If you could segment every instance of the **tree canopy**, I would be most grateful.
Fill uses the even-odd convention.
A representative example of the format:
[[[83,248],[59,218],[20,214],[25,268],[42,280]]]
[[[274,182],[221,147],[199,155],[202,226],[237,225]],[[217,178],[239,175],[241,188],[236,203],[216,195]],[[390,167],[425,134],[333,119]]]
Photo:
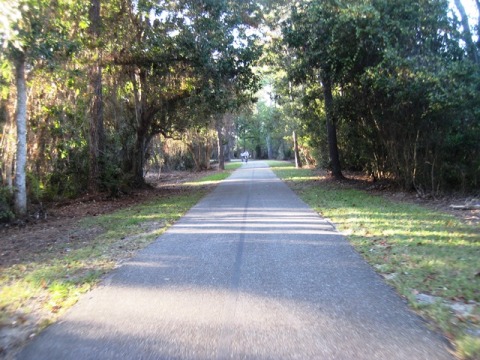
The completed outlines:
[[[329,124],[329,116],[338,128],[340,150],[344,167],[365,170],[376,178],[392,178],[408,189],[413,188],[422,193],[455,188],[465,189],[478,187],[479,155],[479,140],[477,106],[472,106],[478,99],[478,67],[470,53],[479,49],[464,45],[460,25],[450,9],[447,1],[438,0],[412,1],[306,1],[293,4],[291,15],[285,22],[283,28],[285,46],[296,51],[289,71],[291,79],[314,88],[319,78],[324,95],[315,97],[326,106],[323,115]],[[311,106],[318,106],[319,102],[310,102]],[[331,94],[324,92],[331,87]]]
[[[157,166],[208,168],[213,157],[222,162],[247,148],[256,158],[293,158],[293,131],[297,135],[300,154],[305,163],[329,168],[334,176],[341,178],[344,170],[364,171],[376,179],[392,179],[405,188],[424,194],[452,190],[474,190],[479,188],[480,164],[480,105],[479,28],[472,25],[461,0],[361,0],[286,1],[182,0],[117,0],[78,2],[70,0],[42,1],[18,0],[2,2],[0,29],[0,122],[2,126],[0,216],[8,220],[13,193],[18,216],[25,216],[28,196],[29,203],[101,191],[117,194],[125,188],[145,185],[145,174],[155,158]],[[187,150],[174,153],[168,141],[183,141]]]

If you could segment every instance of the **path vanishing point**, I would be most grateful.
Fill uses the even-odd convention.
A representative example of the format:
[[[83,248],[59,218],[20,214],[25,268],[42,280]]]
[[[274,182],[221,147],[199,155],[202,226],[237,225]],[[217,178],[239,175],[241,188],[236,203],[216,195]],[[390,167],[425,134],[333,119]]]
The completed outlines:
[[[431,360],[453,359],[445,339],[429,330],[421,319],[407,308],[406,304],[372,269],[332,225],[312,210],[275,176],[265,163],[252,161],[237,170],[152,244],[113,272],[101,285],[84,296],[61,320],[41,333],[18,355],[19,359],[51,360],[116,359],[334,359]]]

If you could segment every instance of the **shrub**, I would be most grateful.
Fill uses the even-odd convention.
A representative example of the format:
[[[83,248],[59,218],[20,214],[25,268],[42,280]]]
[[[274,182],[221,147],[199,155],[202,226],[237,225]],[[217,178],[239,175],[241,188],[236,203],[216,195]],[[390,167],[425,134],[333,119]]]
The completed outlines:
[[[0,186],[0,223],[7,223],[11,221],[14,217],[14,215],[12,211],[13,203],[13,195],[11,189],[5,186]]]

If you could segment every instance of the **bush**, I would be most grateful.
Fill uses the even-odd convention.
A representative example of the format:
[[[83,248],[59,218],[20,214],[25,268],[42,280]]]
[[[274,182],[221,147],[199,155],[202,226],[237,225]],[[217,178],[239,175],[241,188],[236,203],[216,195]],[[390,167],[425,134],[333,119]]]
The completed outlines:
[[[10,188],[4,186],[0,186],[0,223],[7,223],[11,221],[14,217],[13,210],[12,212],[13,204],[13,196],[12,192]]]
[[[115,197],[120,195],[120,193],[130,192],[130,185],[133,181],[130,177],[121,170],[120,164],[116,164],[113,159],[110,161],[105,161],[103,167],[104,165],[104,171],[101,178],[101,190],[109,193],[109,196]]]
[[[68,156],[63,159],[57,159],[53,167],[52,171],[45,175],[43,182],[43,187],[41,195],[41,200],[52,200],[66,198],[74,198],[86,191],[88,183],[88,158],[87,149],[84,148],[79,151],[69,150]]]

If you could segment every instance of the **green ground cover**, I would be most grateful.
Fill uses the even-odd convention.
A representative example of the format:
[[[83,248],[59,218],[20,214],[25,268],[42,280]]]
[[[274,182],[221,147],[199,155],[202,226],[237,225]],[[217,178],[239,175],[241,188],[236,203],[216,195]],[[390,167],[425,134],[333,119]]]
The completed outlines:
[[[26,312],[35,311],[39,305],[38,299],[45,309],[53,313],[61,312],[75,303],[81,294],[89,290],[102,276],[115,267],[117,261],[128,257],[136,251],[148,245],[178,219],[205,194],[205,191],[186,191],[182,193],[165,197],[160,197],[151,201],[97,217],[89,217],[82,220],[77,224],[80,234],[82,228],[97,229],[96,235],[82,243],[73,246],[69,243],[57,245],[46,250],[35,259],[22,262],[3,270],[0,279],[0,308],[5,317],[10,312]]]
[[[219,171],[203,177],[194,181],[186,183],[185,185],[195,186],[198,185],[204,185],[208,184],[209,185],[216,184],[230,176],[231,172],[241,167],[243,163],[239,162],[231,162],[225,164],[225,171]]]
[[[92,234],[75,243],[58,241],[31,258],[22,260],[13,265],[3,269],[0,275],[0,326],[10,326],[18,321],[36,321],[39,329],[56,320],[57,316],[76,303],[81,295],[89,290],[106,274],[123,261],[152,242],[211,190],[211,184],[215,184],[229,176],[233,170],[241,166],[241,163],[228,163],[225,171],[216,171],[191,183],[184,183],[174,192],[159,196],[150,201],[99,216],[83,218],[70,232],[83,236]]]
[[[357,250],[401,295],[408,299],[411,306],[423,316],[432,320],[432,324],[443,332],[456,346],[458,355],[465,359],[480,359],[480,228],[465,224],[453,216],[411,203],[401,202],[353,188],[349,185],[330,181],[326,181],[309,169],[296,169],[290,164],[283,162],[268,162],[280,178],[284,179],[301,198],[319,213],[332,220],[345,235]],[[433,300],[433,304],[427,304],[419,300],[424,299]]]

